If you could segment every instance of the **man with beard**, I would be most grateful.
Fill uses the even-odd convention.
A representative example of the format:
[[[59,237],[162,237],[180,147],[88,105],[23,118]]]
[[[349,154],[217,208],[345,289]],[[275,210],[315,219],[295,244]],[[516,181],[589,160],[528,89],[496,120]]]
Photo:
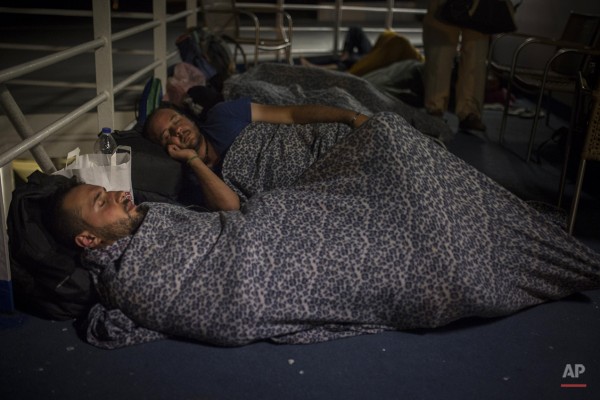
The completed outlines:
[[[95,248],[109,245],[120,238],[134,233],[142,222],[148,209],[144,206],[135,206],[128,192],[118,191],[107,192],[103,187],[78,182],[72,179],[69,184],[55,194],[53,216],[54,220],[52,225],[56,235],[66,244],[71,246],[75,244],[83,248]]]

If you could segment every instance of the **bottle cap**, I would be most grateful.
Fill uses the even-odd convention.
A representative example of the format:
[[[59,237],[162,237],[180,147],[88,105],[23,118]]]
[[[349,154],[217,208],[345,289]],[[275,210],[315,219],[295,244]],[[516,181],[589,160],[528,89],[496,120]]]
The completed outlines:
[[[101,131],[103,133],[111,133],[111,129],[107,127],[103,127]]]

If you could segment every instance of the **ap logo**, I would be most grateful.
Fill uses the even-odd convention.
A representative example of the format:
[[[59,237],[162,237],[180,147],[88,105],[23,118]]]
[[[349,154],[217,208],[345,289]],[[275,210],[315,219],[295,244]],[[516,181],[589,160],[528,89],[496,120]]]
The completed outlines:
[[[584,364],[566,364],[562,376],[563,379],[568,378],[578,379],[583,375],[586,370]],[[560,387],[569,388],[586,388],[588,384],[582,383],[563,383]]]
[[[585,372],[585,366],[582,364],[566,364],[562,377],[565,378],[569,377],[572,378],[577,378]]]

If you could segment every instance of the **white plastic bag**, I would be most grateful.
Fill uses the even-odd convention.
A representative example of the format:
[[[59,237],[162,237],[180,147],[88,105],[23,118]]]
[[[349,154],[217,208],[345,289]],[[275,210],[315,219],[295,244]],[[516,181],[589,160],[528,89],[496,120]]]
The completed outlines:
[[[113,154],[87,154],[79,155],[81,149],[77,148],[67,154],[67,161],[75,156],[75,160],[64,168],[54,173],[53,175],[61,175],[69,178],[75,176],[85,183],[96,185],[104,187],[108,191],[125,191],[129,192],[133,201],[133,191],[131,177],[131,147],[127,146],[118,146],[116,150]]]

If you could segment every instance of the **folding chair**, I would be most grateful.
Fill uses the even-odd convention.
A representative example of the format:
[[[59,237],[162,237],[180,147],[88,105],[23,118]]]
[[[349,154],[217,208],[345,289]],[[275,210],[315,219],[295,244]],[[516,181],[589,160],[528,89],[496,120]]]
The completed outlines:
[[[577,81],[577,74],[581,71],[588,71],[594,58],[600,55],[600,16],[571,12],[560,39],[554,39],[538,36],[533,36],[520,33],[510,33],[498,35],[491,43],[488,61],[488,65],[491,70],[508,79],[506,97],[499,137],[499,142],[503,143],[510,103],[511,91],[513,85],[524,91],[532,93],[538,93],[536,107],[528,145],[527,162],[531,158],[540,111],[544,94],[555,92],[575,93]],[[521,65],[518,58],[528,49],[532,46],[542,46],[551,48],[553,52],[542,68],[528,68]],[[512,54],[512,62],[508,64],[500,63],[494,59],[495,50],[499,43],[511,37],[522,40]]]
[[[286,61],[292,65],[291,50],[293,29],[291,16],[286,12],[279,10],[274,7],[261,8],[259,12],[273,14],[275,25],[267,29],[252,10],[238,7],[235,0],[200,0],[204,22],[203,26],[213,33],[229,36],[241,45],[253,45],[253,64],[257,66],[260,52],[265,51],[276,52],[276,57],[279,61],[280,52],[284,51]],[[249,35],[242,32],[248,27],[252,31]],[[247,21],[252,22],[248,26]]]

